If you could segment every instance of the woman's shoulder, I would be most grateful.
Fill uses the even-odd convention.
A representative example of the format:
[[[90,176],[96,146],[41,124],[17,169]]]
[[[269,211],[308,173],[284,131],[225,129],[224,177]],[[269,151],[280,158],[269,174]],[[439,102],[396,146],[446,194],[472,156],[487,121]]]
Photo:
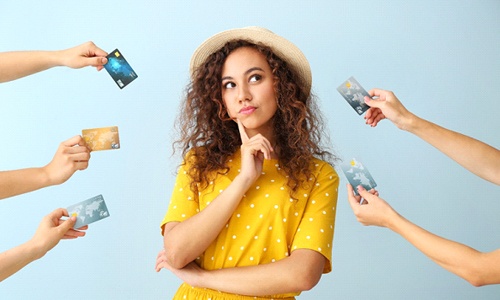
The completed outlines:
[[[333,164],[327,161],[317,158],[313,158],[312,162],[313,172],[319,175],[322,174],[332,174],[338,175]]]
[[[200,154],[199,150],[195,148],[192,148],[187,150],[182,153],[182,158],[179,165],[178,166],[178,172],[185,172],[190,169],[196,164],[199,159]]]

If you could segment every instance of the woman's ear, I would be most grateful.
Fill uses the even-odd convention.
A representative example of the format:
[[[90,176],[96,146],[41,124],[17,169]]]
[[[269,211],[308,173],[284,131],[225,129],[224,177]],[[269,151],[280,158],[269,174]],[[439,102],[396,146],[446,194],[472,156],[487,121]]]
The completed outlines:
[[[222,107],[220,108],[219,117],[224,121],[228,121],[233,119],[229,113],[225,104],[223,100],[219,102],[222,103]]]

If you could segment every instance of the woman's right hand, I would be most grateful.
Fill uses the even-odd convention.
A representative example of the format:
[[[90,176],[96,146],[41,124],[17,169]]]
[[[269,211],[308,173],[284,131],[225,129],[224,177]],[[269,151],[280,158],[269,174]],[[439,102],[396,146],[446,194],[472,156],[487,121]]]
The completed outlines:
[[[236,119],[242,143],[241,148],[241,163],[240,176],[244,176],[245,179],[252,183],[254,183],[261,174],[264,159],[271,159],[271,154],[273,149],[268,139],[266,139],[262,134],[258,134],[249,139],[244,126],[239,119]]]

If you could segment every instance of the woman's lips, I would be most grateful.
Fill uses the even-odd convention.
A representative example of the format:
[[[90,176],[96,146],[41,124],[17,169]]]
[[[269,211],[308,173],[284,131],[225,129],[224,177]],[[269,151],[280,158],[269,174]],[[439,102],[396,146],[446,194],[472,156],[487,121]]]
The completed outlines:
[[[256,110],[256,107],[250,106],[245,106],[247,107],[243,107],[239,112],[241,114],[248,115],[252,113]]]

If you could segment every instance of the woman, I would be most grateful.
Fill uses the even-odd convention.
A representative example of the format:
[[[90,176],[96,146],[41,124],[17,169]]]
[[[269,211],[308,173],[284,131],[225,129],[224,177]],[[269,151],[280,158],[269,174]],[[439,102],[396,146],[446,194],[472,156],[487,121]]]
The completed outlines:
[[[156,270],[168,269],[186,282],[178,290],[174,299],[244,299],[293,298],[298,294],[315,286],[323,273],[331,272],[331,256],[339,178],[330,162],[336,159],[321,146],[322,126],[319,112],[310,93],[312,79],[309,65],[303,53],[289,41],[263,28],[251,27],[222,32],[205,41],[195,52],[191,61],[191,80],[180,116],[181,134],[180,143],[185,160],[179,171],[168,211],[161,225],[165,247],[157,257]]]

